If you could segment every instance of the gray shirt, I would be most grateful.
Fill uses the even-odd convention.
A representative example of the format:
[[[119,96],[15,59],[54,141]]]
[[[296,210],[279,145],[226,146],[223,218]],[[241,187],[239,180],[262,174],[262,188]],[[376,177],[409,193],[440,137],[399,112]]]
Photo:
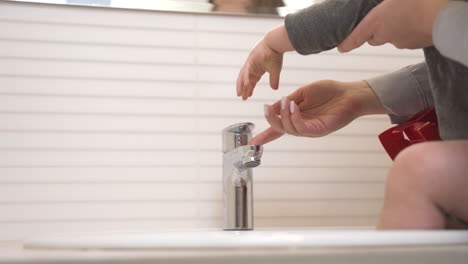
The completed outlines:
[[[389,74],[366,80],[377,95],[385,107],[390,110],[392,121],[397,123],[405,120],[420,111],[435,107],[438,117],[440,134],[443,139],[468,139],[468,67],[468,49],[466,41],[468,37],[467,25],[468,17],[468,3],[455,1],[448,4],[438,16],[434,30],[433,36],[436,47],[429,47],[424,49],[426,63],[414,65]],[[285,20],[288,36],[297,52],[303,55],[317,53],[334,48],[349,34],[372,8],[379,4],[383,0],[328,0],[312,6],[293,14],[288,15]]]

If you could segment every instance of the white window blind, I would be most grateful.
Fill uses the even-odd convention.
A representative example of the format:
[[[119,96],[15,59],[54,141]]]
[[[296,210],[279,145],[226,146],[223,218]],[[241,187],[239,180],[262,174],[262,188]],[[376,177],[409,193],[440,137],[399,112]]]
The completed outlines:
[[[356,80],[378,75],[423,60],[419,52],[400,51],[388,46],[376,48],[364,47],[350,54],[341,55],[334,51],[306,57],[295,54],[286,55],[279,91],[271,91],[266,78],[261,81],[252,99],[243,102],[235,96],[235,78],[248,52],[267,30],[281,23],[282,19],[185,14],[0,2],[0,240],[21,239],[27,236],[69,231],[86,231],[150,229],[180,227],[218,227],[222,226],[221,145],[220,131],[227,125],[244,121],[256,123],[258,132],[268,127],[263,117],[263,104],[271,103],[307,83],[321,79]],[[386,117],[371,116],[363,118],[327,137],[314,139],[286,137],[266,145],[262,165],[254,170],[255,226],[260,227],[283,226],[352,226],[373,225],[381,205],[385,175],[391,163],[377,140],[377,134],[391,125]]]

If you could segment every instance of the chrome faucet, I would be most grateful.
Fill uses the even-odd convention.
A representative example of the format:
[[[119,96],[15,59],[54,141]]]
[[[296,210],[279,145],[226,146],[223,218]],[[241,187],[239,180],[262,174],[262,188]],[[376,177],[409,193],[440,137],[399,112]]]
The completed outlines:
[[[253,230],[253,224],[252,168],[260,166],[263,147],[256,145],[247,145],[252,137],[252,131],[255,126],[251,123],[246,122],[236,124],[229,126],[222,131],[223,173],[224,216],[224,230]]]

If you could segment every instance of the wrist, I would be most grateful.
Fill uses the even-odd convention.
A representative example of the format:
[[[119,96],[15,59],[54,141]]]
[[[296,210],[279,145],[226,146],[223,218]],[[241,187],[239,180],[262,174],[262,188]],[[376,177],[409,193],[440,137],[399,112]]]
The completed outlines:
[[[391,112],[386,108],[384,106],[373,89],[369,86],[367,82],[363,81],[358,81],[350,83],[354,90],[354,94],[358,107],[357,115],[360,116],[378,114],[391,114]]]
[[[274,51],[280,53],[284,53],[289,51],[293,51],[295,50],[290,41],[285,27],[284,24],[282,24],[269,31],[265,36],[263,40],[268,47]]]

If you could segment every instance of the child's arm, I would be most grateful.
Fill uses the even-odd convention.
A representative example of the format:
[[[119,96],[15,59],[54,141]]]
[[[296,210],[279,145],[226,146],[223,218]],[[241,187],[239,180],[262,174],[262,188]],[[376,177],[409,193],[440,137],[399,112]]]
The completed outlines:
[[[268,32],[262,40],[251,51],[238,76],[236,88],[238,97],[240,95],[244,101],[253,94],[253,91],[257,83],[265,72],[268,72],[270,76],[270,86],[274,89],[278,89],[280,74],[282,66],[283,56],[284,52],[296,50],[299,54],[309,54],[316,53],[334,48],[344,39],[372,8],[383,0],[328,0],[287,16],[284,25],[281,25]]]

